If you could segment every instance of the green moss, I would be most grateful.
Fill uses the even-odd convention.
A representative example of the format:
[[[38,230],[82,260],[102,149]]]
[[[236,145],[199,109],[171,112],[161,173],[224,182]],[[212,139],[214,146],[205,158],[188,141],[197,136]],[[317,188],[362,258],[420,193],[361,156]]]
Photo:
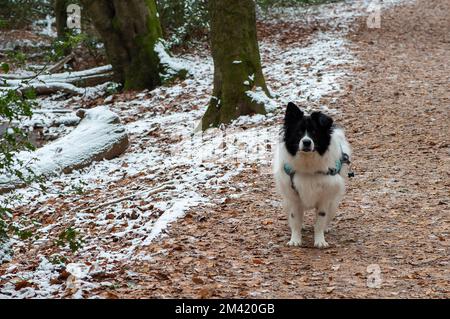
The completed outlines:
[[[147,22],[147,34],[137,37],[135,40],[138,51],[136,55],[134,56],[127,72],[124,85],[125,89],[136,89],[153,88],[156,86],[161,84],[160,74],[161,70],[160,61],[158,56],[154,49],[157,42],[162,36],[162,29],[157,14],[155,0],[146,0],[146,4],[149,12],[149,16]]]
[[[268,93],[261,67],[258,43],[256,36],[256,23],[254,2],[250,0],[243,0],[238,2],[210,0],[210,11],[212,15],[211,26],[211,39],[215,70],[215,79],[213,96],[221,100],[219,105],[216,98],[212,98],[208,108],[202,120],[202,125],[204,129],[224,123],[230,123],[241,115],[262,114],[266,113],[264,105],[254,102],[246,92],[260,86],[268,95]],[[242,63],[232,63],[237,60]],[[239,24],[232,23],[239,20]],[[254,75],[253,80],[248,77]],[[243,84],[248,81],[250,85]]]
[[[162,30],[159,18],[158,17],[157,9],[155,0],[146,0],[147,7],[149,11],[150,16],[148,20],[148,28],[149,34],[150,34],[156,39],[162,38]]]
[[[120,24],[119,20],[117,16],[114,16],[111,22],[112,26],[112,28],[116,31],[120,31],[121,27],[120,29]]]

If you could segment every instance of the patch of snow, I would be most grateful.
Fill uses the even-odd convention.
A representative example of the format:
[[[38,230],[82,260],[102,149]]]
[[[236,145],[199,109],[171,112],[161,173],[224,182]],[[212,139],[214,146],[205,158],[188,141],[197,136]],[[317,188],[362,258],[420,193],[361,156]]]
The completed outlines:
[[[4,238],[0,239],[0,265],[6,262],[8,262],[12,260],[12,251],[13,241],[9,239],[2,239]]]
[[[148,245],[162,233],[168,226],[168,225],[184,215],[189,208],[196,206],[201,203],[207,201],[207,199],[202,197],[198,193],[194,192],[190,192],[186,197],[180,198],[158,218],[155,222],[150,225],[145,227],[149,229],[150,233],[148,237],[141,243],[144,245]]]
[[[324,33],[319,31],[311,40],[310,46],[300,47],[277,48],[277,44],[269,44],[264,42],[261,46],[263,58],[270,55],[272,63],[268,64],[264,71],[272,88],[277,94],[282,105],[286,105],[290,101],[296,102],[306,106],[316,103],[323,97],[332,93],[338,93],[341,89],[339,83],[339,79],[343,78],[347,72],[348,66],[354,64],[354,58],[349,49],[350,45],[343,37],[342,35],[330,32]]]
[[[254,91],[250,90],[246,91],[246,95],[250,97],[252,101],[256,102],[256,103],[264,105],[266,110],[269,112],[273,111],[277,108],[277,104],[276,103],[273,99],[269,98],[261,87],[257,87]]]
[[[75,277],[79,279],[83,279],[84,278],[88,275],[90,267],[88,265],[80,263],[70,263],[66,265],[66,271],[68,272]]]
[[[168,53],[164,45],[163,41],[160,41],[155,44],[155,52],[159,55],[160,63],[165,67],[165,71],[167,72],[169,76],[178,74],[180,71],[185,70],[189,73],[189,65],[184,61],[182,59],[171,57]],[[167,74],[160,74],[164,77],[167,77]]]
[[[42,257],[39,265],[35,271],[28,271],[6,274],[1,278],[8,281],[0,288],[0,299],[11,298],[33,298],[37,299],[44,298],[48,298],[52,297],[54,293],[62,292],[61,286],[52,284],[51,279],[58,277],[57,267],[49,262],[45,257]],[[31,285],[16,291],[15,283],[18,281],[25,281]],[[19,278],[14,282],[10,280],[12,278]]]
[[[0,51],[15,51],[28,48],[35,49],[45,49],[50,47],[50,44],[46,42],[39,40],[40,41],[35,41],[27,39],[16,39],[12,41],[4,41],[0,42]]]

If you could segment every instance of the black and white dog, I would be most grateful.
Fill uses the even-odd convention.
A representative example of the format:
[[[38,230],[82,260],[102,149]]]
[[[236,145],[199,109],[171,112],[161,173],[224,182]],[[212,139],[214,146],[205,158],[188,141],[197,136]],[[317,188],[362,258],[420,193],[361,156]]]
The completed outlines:
[[[316,209],[316,220],[314,228],[314,247],[325,248],[329,246],[325,239],[324,235],[336,213],[337,207],[345,192],[345,185],[351,153],[351,148],[345,136],[343,129],[334,125],[332,118],[320,112],[314,112],[307,116],[293,103],[288,103],[284,121],[284,131],[276,149],[274,161],[274,173],[277,189],[283,200],[283,206],[288,216],[291,233],[291,238],[287,245],[292,246],[300,246],[304,211],[310,209]]]

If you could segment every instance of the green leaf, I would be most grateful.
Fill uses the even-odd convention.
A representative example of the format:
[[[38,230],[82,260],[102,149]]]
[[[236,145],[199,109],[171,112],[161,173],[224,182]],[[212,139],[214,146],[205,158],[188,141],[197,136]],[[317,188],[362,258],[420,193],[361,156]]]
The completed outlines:
[[[24,94],[25,98],[31,100],[36,98],[37,96],[36,92],[35,92],[34,88],[30,88],[30,89],[25,90]]]
[[[9,73],[10,67],[9,68],[9,64],[6,63],[2,63],[1,66],[2,71],[5,73]]]

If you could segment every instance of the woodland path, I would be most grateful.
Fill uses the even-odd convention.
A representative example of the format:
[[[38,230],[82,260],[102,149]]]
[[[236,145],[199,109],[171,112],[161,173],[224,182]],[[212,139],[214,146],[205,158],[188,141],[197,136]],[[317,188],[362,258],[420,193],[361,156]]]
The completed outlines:
[[[285,247],[289,234],[287,221],[281,209],[279,198],[274,190],[270,167],[248,169],[235,179],[236,189],[225,190],[223,195],[235,195],[218,207],[197,207],[171,226],[166,237],[142,249],[155,254],[151,262],[142,262],[126,267],[141,275],[130,285],[125,280],[110,296],[146,298],[152,297],[305,298],[323,297],[346,298],[413,298],[417,297],[448,298],[450,293],[449,122],[450,96],[450,2],[439,0],[418,0],[415,5],[395,7],[383,13],[381,29],[367,29],[365,16],[360,18],[358,27],[347,33],[354,53],[362,66],[354,67],[351,81],[345,84],[346,92],[337,102],[341,114],[336,120],[344,125],[354,150],[354,169],[357,177],[350,181],[347,194],[340,208],[333,228],[326,238],[332,247],[325,250],[313,249],[311,213],[307,216],[303,248]],[[367,287],[367,267],[373,264],[379,265],[382,279],[381,288],[377,289]],[[306,26],[289,25],[292,31]]]

